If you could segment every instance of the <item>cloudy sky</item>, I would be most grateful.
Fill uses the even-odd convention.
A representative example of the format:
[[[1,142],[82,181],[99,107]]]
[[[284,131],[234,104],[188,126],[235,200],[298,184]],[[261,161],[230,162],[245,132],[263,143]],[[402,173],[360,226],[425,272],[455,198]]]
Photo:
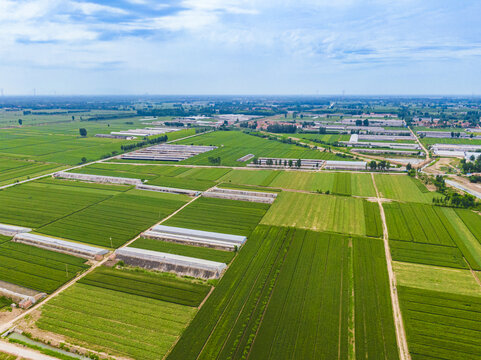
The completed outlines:
[[[337,94],[344,92],[348,94],[481,94],[481,1],[477,0],[182,0],[175,1],[149,0],[86,1],[75,0],[0,0],[0,86],[6,94],[32,94],[35,87],[37,94]]]

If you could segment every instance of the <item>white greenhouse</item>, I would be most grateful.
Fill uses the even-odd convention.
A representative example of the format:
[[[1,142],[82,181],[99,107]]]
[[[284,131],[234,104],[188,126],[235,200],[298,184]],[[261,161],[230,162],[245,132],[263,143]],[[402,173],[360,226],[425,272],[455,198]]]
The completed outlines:
[[[20,233],[28,233],[28,232],[32,231],[32,229],[24,227],[10,225],[4,224],[0,224],[0,235],[9,236],[13,236]]]
[[[91,246],[78,243],[45,236],[28,233],[22,233],[16,235],[13,240],[13,241],[26,244],[40,248],[71,255],[87,259],[94,259],[98,260],[102,259],[104,255],[109,252],[105,249]]]
[[[128,247],[115,250],[115,259],[120,260],[131,266],[135,266],[147,269],[168,272],[173,272],[180,275],[184,275],[207,279],[220,277],[227,266],[226,264],[217,262],[172,254],[148,250],[134,248]]]

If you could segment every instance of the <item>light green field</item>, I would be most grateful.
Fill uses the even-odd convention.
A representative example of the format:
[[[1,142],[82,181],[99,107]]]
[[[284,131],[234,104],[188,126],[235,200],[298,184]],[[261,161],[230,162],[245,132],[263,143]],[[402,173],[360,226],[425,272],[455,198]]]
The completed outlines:
[[[481,288],[469,270],[457,269],[419,264],[408,263],[393,261],[393,268],[395,272],[398,285],[436,291],[455,293],[462,295],[481,296]]]
[[[376,196],[375,191],[370,174],[350,173],[320,172],[290,171],[250,170],[234,170],[218,180],[222,182],[235,184],[264,186],[282,189],[288,189],[309,191],[314,192],[318,191],[325,192],[338,193],[344,195],[350,195],[370,197]]]
[[[375,181],[381,197],[396,200],[409,202],[428,203],[432,203],[432,199],[435,197],[442,197],[441,194],[434,192],[422,192],[411,177],[404,175],[375,174]]]
[[[328,195],[322,195],[301,193],[283,192],[278,197],[261,221],[262,224],[287,226],[303,228],[322,231],[328,231],[351,234],[366,235],[366,230],[363,201],[357,198]]]
[[[452,208],[442,208],[442,210],[446,216],[446,217],[458,234],[462,244],[458,242],[457,245],[461,248],[463,244],[466,249],[477,264],[481,268],[481,239],[477,239],[475,235],[470,230],[463,221],[461,217],[459,216],[459,212]],[[481,223],[481,218],[479,220]]]
[[[193,317],[196,312],[196,308],[145,297],[83,284],[76,284],[45,305],[42,309],[42,315],[37,324],[39,328],[66,336],[68,340],[75,344],[83,345],[92,350],[104,351],[125,357],[137,359],[160,359],[164,356]]]
[[[266,170],[241,170],[235,169],[218,180],[221,182],[244,185],[269,186],[276,177],[281,173],[280,171]]]

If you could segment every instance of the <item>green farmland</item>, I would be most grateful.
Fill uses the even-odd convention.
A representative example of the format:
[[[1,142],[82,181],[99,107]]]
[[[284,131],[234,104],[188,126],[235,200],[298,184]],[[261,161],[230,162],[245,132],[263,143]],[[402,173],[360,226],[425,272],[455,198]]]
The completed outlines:
[[[397,359],[397,350],[382,242],[374,239],[349,238],[344,236],[283,228],[259,226],[252,235],[250,240],[241,250],[239,255],[228,272],[187,329],[168,358],[173,359],[208,358],[299,359],[345,357],[354,351],[357,359],[365,358],[369,353],[383,354],[383,358]],[[382,331],[366,330],[366,324],[373,322],[382,323]],[[359,259],[367,256],[375,260],[366,262]],[[355,315],[356,323],[350,322]],[[351,337],[354,331],[357,338]]]
[[[365,205],[366,201],[361,199],[349,197],[288,192],[282,192],[261,221],[262,224],[289,226],[310,229],[320,231],[328,231],[342,233],[361,235],[381,236],[380,218],[379,209]],[[368,218],[364,214],[369,214]]]
[[[390,239],[414,242],[410,245],[406,244],[395,254],[394,258],[403,261],[413,258],[413,262],[426,264],[459,267],[463,268],[467,265],[460,258],[460,252],[472,269],[481,270],[481,257],[480,244],[476,239],[476,233],[473,234],[453,209],[421,204],[397,203],[384,203],[387,225]],[[469,212],[458,212],[462,216],[471,219]],[[450,246],[451,250],[441,248]],[[453,257],[448,256],[450,252]],[[423,244],[423,246],[415,244]]]
[[[433,291],[407,287],[400,287],[399,292],[401,305],[410,352],[413,359],[450,359],[454,360],[475,359],[481,359],[481,338],[479,334],[481,330],[481,296],[469,296],[441,291]]]
[[[435,197],[440,198],[441,194],[429,191],[426,187],[417,180],[405,175],[394,175],[376,174],[374,176],[377,187],[380,193],[381,197],[391,199],[408,202],[428,203],[432,203],[432,199]]]
[[[222,233],[248,236],[257,225],[264,215],[269,207],[268,204],[221,199],[201,197],[185,208],[174,216],[163,223],[163,225],[218,232]]]
[[[216,186],[244,190],[272,192],[278,196],[271,204],[140,190],[132,186],[44,177],[19,184],[15,182],[70,168],[85,160],[89,162],[121,153],[121,146],[138,141],[94,137],[95,134],[159,125],[151,121],[181,121],[184,115],[166,117],[153,115],[166,111],[189,114],[205,105],[170,102],[161,105],[145,101],[127,105],[116,103],[111,110],[92,110],[77,112],[68,105],[49,116],[11,110],[0,112],[0,141],[0,185],[15,185],[0,189],[0,230],[11,235],[8,225],[27,226],[35,233],[111,250],[126,246],[164,253],[155,257],[136,258],[138,262],[120,261],[109,253],[104,260],[80,258],[15,242],[14,237],[0,235],[0,286],[44,292],[48,295],[32,313],[10,308],[13,299],[0,296],[0,330],[10,319],[25,316],[12,325],[40,341],[73,353],[78,350],[91,359],[154,360],[338,359],[361,360],[372,359],[399,360],[407,349],[412,360],[481,359],[481,215],[475,210],[435,205],[433,199],[444,195],[429,190],[420,180],[403,174],[291,169],[256,169],[236,160],[250,153],[257,157],[353,160],[331,152],[297,145],[285,139],[293,136],[311,144],[332,144],[350,139],[348,134],[290,134],[294,127],[277,127],[276,141],[224,127],[205,133],[193,124],[167,136],[178,144],[214,145],[219,148],[176,163],[114,159],[68,170],[75,173],[141,179],[144,184],[202,191]],[[170,235],[173,242],[144,238],[140,234],[160,222],[164,225],[247,237],[247,241],[233,252],[215,249],[215,241],[235,241],[228,237],[210,237],[212,248],[187,245],[179,242],[186,239],[194,243],[198,234]],[[293,103],[270,115],[252,119],[266,125],[273,121],[288,121],[300,128],[312,125],[315,116],[339,121],[358,112],[357,103],[348,103],[350,114],[341,115],[326,102],[322,107],[298,107]],[[186,277],[183,268],[195,270],[223,264],[216,278]],[[197,258],[169,263],[168,254]],[[86,120],[93,115],[115,116],[110,120]],[[155,260],[161,263],[167,271],[152,271]],[[87,128],[88,136],[79,137],[79,127]],[[211,108],[219,115],[225,115],[225,109]],[[15,117],[22,116],[26,122],[21,127]],[[337,151],[348,153],[350,149],[338,147]]]
[[[103,351],[114,355],[137,359],[158,359],[163,357],[193,317],[196,309],[192,307],[159,300],[148,296],[138,295],[80,283],[69,289],[45,305],[42,309],[42,316],[36,324],[41,329],[65,336],[71,343],[83,346],[88,346],[91,350]]]
[[[27,183],[0,191],[0,200],[5,207],[0,208],[0,222],[15,225],[26,226],[34,228],[41,233],[106,247],[117,247],[124,243],[156,223],[190,200],[187,196],[136,190],[126,186],[93,184],[74,181],[56,180],[47,180]]]
[[[5,242],[0,245],[0,280],[8,282],[41,292],[51,293],[59,287],[74,277],[79,273],[88,268],[85,264],[85,260],[75,257],[42,249],[19,243],[11,242]]]
[[[183,188],[195,190],[206,190],[216,184],[215,180],[219,179],[230,171],[230,169],[220,168],[194,168],[170,166],[142,165],[130,165],[111,163],[99,163],[71,171],[76,173],[133,178],[142,179],[149,185],[154,185],[179,188]]]

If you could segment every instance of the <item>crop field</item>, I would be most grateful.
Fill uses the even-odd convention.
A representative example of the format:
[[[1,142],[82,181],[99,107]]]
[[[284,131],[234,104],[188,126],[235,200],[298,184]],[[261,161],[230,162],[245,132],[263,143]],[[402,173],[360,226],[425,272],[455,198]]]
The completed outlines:
[[[262,224],[289,226],[321,231],[330,231],[334,232],[361,235],[371,235],[376,234],[380,236],[379,228],[380,220],[379,210],[364,204],[366,200],[349,197],[343,197],[331,195],[323,195],[288,192],[282,192],[261,221]],[[368,217],[364,216],[368,213]]]
[[[158,240],[145,238],[140,238],[130,245],[130,247],[134,247],[149,250],[162,252],[197,258],[204,259],[212,261],[221,262],[228,264],[234,257],[235,253],[230,251],[225,251],[209,248],[193,246]]]
[[[222,199],[210,198],[201,197],[182,210],[164,223],[164,225],[224,233],[229,234],[248,236],[257,225],[269,208],[268,204]]]
[[[51,164],[47,163],[23,160],[18,160],[7,158],[0,158],[0,185],[4,185],[19,180],[19,181],[24,180],[30,177],[34,178],[33,177],[52,172],[63,167],[56,164]]]
[[[57,236],[105,247],[118,247],[137,235],[179,208],[190,199],[186,196],[137,190],[133,189],[116,195],[52,222],[45,226],[38,228],[39,232],[49,235]]]
[[[375,182],[382,198],[392,199],[401,201],[423,203],[432,203],[432,199],[435,197],[442,197],[440,193],[426,191],[424,186],[419,186],[419,181],[408,176],[400,175],[395,175],[375,174]]]
[[[9,242],[0,243],[0,280],[8,282],[42,292],[50,293],[88,267],[84,264],[85,260],[72,256],[54,252],[19,243]]]
[[[411,241],[417,243],[451,247],[459,249],[466,260],[473,269],[477,270],[481,269],[480,255],[481,255],[479,244],[476,240],[476,236],[469,231],[461,220],[457,217],[457,213],[452,209],[422,204],[398,203],[385,203],[384,205],[389,235],[390,240],[398,240]],[[417,247],[413,245],[411,248],[417,250],[417,255],[398,258],[405,261],[409,258],[413,257],[415,262],[421,262],[424,258],[424,264],[437,265],[454,266],[452,260],[447,259],[439,253],[444,250],[434,250],[434,247]],[[432,259],[437,257],[437,261]]]
[[[137,190],[127,186],[97,184],[64,180],[43,179],[6,189],[0,191],[0,222],[8,224],[32,227],[44,234],[51,235],[107,247],[117,247],[157,222],[187,202],[190,198],[186,196]]]
[[[404,241],[390,240],[390,247],[393,260],[405,262],[448,267],[454,268],[467,269],[468,265],[465,261],[462,253],[457,247],[445,246]]]
[[[84,156],[89,162],[121,152],[121,145],[131,143],[127,140],[102,138],[94,137],[95,134],[141,127],[146,127],[133,119],[128,120],[134,124],[127,124],[122,118],[106,122],[74,122],[6,129],[0,130],[0,185],[33,177],[65,168],[66,166],[79,164]],[[191,135],[195,133],[194,129],[186,129],[168,135],[169,140],[173,140]],[[87,128],[88,137],[79,137],[79,128]]]
[[[281,171],[269,170],[241,170],[235,169],[230,172],[218,180],[221,182],[244,185],[269,186],[273,186],[271,184],[277,176],[281,174]]]
[[[399,285],[404,286],[429,290],[449,292],[464,295],[481,296],[481,288],[471,272],[465,269],[459,269],[418,264],[407,263],[395,261],[393,264],[393,268],[396,274],[396,278]]]
[[[413,360],[426,359],[448,359],[452,360],[481,359],[481,296],[469,296],[441,291],[436,291],[400,286],[399,291],[401,308],[406,330],[409,350]]]
[[[197,307],[205,297],[210,290],[210,286],[203,284],[195,283],[189,280],[181,279],[170,274],[165,274],[143,271],[113,269],[106,267],[101,267],[84,277],[79,282],[85,284],[130,294],[137,295],[178,304]]]
[[[243,166],[247,163],[240,162],[236,160],[248,154],[253,154],[258,157],[299,158],[321,159],[332,160],[341,158],[333,154],[305,148],[291,144],[282,143],[278,141],[265,139],[237,131],[216,131],[192,138],[179,141],[178,144],[209,145],[215,145],[219,148],[188,159],[181,162],[187,164],[209,165],[209,157],[221,157],[221,165],[230,166]]]
[[[44,305],[41,309],[41,318],[35,323],[40,329],[65,336],[71,342],[95,350],[131,358],[151,360],[161,359],[167,352],[195,314],[196,308],[160,300],[146,296],[139,295],[78,283]]]
[[[247,359],[286,359],[345,358],[355,350],[357,359],[365,358],[370,354],[383,354],[382,358],[397,359],[397,349],[382,242],[378,240],[352,239],[340,235],[320,233],[296,229],[259,226],[212,294],[187,329],[168,358],[173,359],[199,358],[204,359]],[[372,321],[382,325],[371,330],[364,330],[366,323]],[[370,261],[357,261],[355,256],[367,257]],[[352,322],[356,310],[356,324]],[[353,276],[353,270],[358,272],[359,276]]]
[[[49,183],[34,182],[24,184],[1,190],[0,191],[0,222],[13,225],[17,225],[37,228],[91,205],[107,199],[113,194],[117,193],[108,188],[110,190],[100,190],[97,188],[93,188],[74,186],[61,186],[67,182],[62,182],[58,185]],[[73,182],[69,182],[69,185],[77,185]]]
[[[455,144],[476,145],[481,145],[481,139],[472,139],[468,138],[464,139],[460,138],[423,138],[421,140],[424,145],[441,144]]]
[[[79,169],[72,170],[73,172],[80,173],[98,175],[134,178],[146,180],[148,185],[153,185],[182,188],[197,190],[206,190],[215,185],[215,180],[228,173],[231,169],[221,168],[193,168],[174,166],[140,165],[130,165],[110,163],[98,163]]]

